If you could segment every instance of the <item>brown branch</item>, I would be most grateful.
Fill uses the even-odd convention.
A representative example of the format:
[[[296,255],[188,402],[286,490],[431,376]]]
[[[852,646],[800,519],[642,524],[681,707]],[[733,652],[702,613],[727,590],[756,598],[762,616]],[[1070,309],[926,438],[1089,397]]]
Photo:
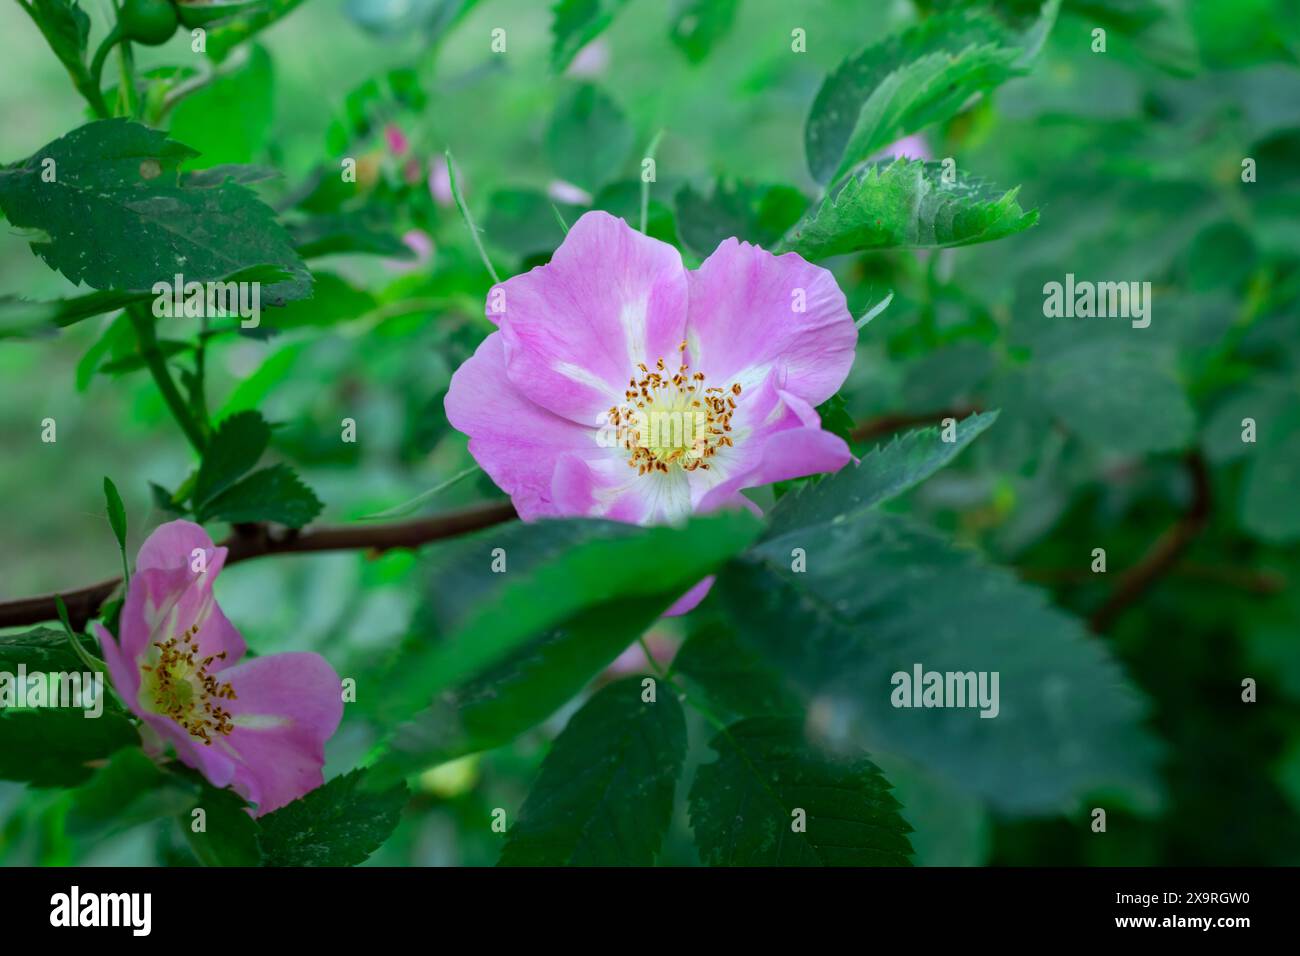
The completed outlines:
[[[385,524],[340,526],[276,535],[264,524],[237,525],[234,533],[221,544],[230,550],[226,563],[230,564],[270,555],[344,550],[365,550],[376,553],[399,548],[414,548],[438,540],[454,537],[512,520],[517,516],[510,502],[499,502],[450,513]],[[56,596],[61,596],[67,606],[71,623],[80,630],[96,614],[121,583],[121,578],[112,578],[79,589],[0,603],[0,627],[24,626],[57,619]]]
[[[1090,618],[1090,629],[1099,633],[1108,629],[1122,612],[1141,598],[1159,579],[1176,565],[1208,522],[1212,506],[1212,495],[1207,465],[1199,452],[1190,452],[1185,459],[1185,465],[1192,482],[1192,498],[1183,514],[1153,543],[1139,563],[1123,573],[1115,590]]]

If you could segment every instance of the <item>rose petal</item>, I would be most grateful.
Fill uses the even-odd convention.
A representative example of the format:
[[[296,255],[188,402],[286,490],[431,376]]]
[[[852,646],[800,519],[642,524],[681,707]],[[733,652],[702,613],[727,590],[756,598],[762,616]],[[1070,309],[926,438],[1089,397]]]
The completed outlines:
[[[584,214],[570,230],[548,264],[502,282],[488,294],[488,312],[505,335],[508,376],[518,390],[534,402],[581,425],[595,426],[601,413],[623,400],[624,392],[639,363],[653,364],[660,356],[670,363],[677,358],[685,327],[687,304],[687,279],[676,248],[638,233],[622,220],[597,210]],[[504,309],[494,313],[497,295],[504,298]]]
[[[844,298],[832,274],[792,253],[776,257],[761,248],[732,238],[721,243],[696,271],[689,273],[690,303],[687,333],[689,365],[707,375],[710,384],[725,387],[739,381],[745,389],[752,389],[776,370],[778,386],[815,406],[829,399],[845,380],[854,357],[858,334]]]

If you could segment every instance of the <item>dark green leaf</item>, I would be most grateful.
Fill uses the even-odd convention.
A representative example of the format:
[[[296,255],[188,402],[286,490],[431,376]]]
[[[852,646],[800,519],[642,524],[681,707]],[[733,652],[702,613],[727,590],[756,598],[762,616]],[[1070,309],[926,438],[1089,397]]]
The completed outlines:
[[[25,632],[6,634],[0,634],[0,672],[15,673],[19,664],[26,666],[27,672],[62,673],[80,672],[83,668],[81,659],[69,645],[69,638],[64,631],[53,628],[39,627]],[[79,637],[83,647],[89,652],[94,652],[98,649],[89,638]]]
[[[1184,448],[1193,438],[1196,419],[1178,376],[1173,356],[1162,350],[1130,345],[1111,339],[1093,339],[1049,355],[1032,367],[1035,399],[1081,437],[1112,452],[1134,454]],[[1083,319],[1078,321],[1116,322],[1124,319]]]
[[[244,269],[269,265],[286,269],[294,278],[262,289],[263,300],[275,304],[310,294],[310,277],[273,214],[250,190],[230,180],[203,189],[178,182],[179,164],[196,154],[188,147],[167,138],[166,134],[120,118],[89,123],[42,148],[26,161],[0,169],[0,207],[13,225],[41,231],[43,237],[31,243],[34,253],[73,282],[107,290],[145,292],[179,274],[188,282],[218,281]],[[53,160],[54,182],[44,182],[45,159]]]
[[[947,465],[976,437],[996,421],[998,412],[974,414],[954,424],[953,441],[944,441],[944,428],[936,426],[910,431],[873,450],[858,464],[850,464],[838,472],[783,496],[773,511],[767,540],[798,530],[805,531],[815,526],[827,526],[847,521],[863,513],[875,505],[904,493]]]
[[[99,717],[89,717],[79,708],[17,710],[10,708],[0,708],[0,779],[22,781],[37,787],[65,787],[80,784],[91,776],[97,764],[121,748],[138,745],[139,737],[133,725],[120,713],[106,708]]]
[[[124,564],[126,559],[127,518],[124,505],[120,495],[112,481],[106,476],[103,483],[109,521],[119,547]]]
[[[809,700],[816,699],[836,725],[872,751],[904,757],[957,789],[983,797],[1009,813],[1049,813],[1095,789],[1119,787],[1147,808],[1156,801],[1155,745],[1142,724],[1145,706],[1101,643],[1086,634],[1079,622],[1049,605],[1040,592],[898,516],[869,511],[826,522],[833,509],[805,504],[822,522],[761,543],[718,576],[718,595],[735,617],[737,633],[774,663]],[[907,707],[894,701],[918,665],[926,672],[985,675],[986,707],[973,700],[946,707]],[[794,571],[790,553],[795,546],[806,550],[806,566]],[[803,494],[816,496],[823,486],[814,486]]]
[[[339,213],[319,215],[287,225],[297,251],[305,259],[341,254],[362,254],[377,255],[398,259],[414,259],[414,251],[406,246],[379,214]]]
[[[201,863],[207,866],[257,866],[263,863],[258,826],[248,811],[248,806],[244,799],[231,790],[215,788],[201,779],[197,783],[198,796],[190,798],[188,807],[177,819],[192,850]],[[204,811],[200,816],[193,812],[198,809]]]
[[[802,713],[802,707],[796,695],[786,685],[782,674],[751,646],[740,638],[726,621],[713,619],[695,628],[672,660],[672,672],[683,676],[704,693],[711,707],[723,709],[732,718],[760,716],[794,716]]]
[[[384,724],[415,716],[391,734],[383,762],[374,769],[382,780],[397,778],[460,753],[500,745],[546,717],[574,695],[699,580],[754,539],[761,528],[751,514],[725,513],[691,520],[684,528],[639,528],[609,522],[569,519],[503,526],[442,547],[429,568],[430,589],[438,599],[429,601],[393,665],[380,678]],[[507,569],[501,573],[491,571],[496,548]]]
[[[651,866],[672,817],[674,793],[686,751],[686,727],[683,713],[670,684],[659,684],[654,702],[644,702],[641,679],[633,678],[616,682],[600,690],[575,714],[553,744],[508,836],[499,862],[503,865],[612,865]]]
[[[255,472],[209,500],[200,510],[202,520],[222,520],[232,523],[255,522],[274,522],[293,528],[301,528],[318,515],[323,506],[312,490],[308,488],[288,465],[278,464]]]
[[[407,787],[400,785],[381,791],[371,791],[362,786],[365,776],[365,770],[356,770],[336,778],[288,805],[261,818],[258,822],[258,840],[268,866],[353,866],[363,862],[386,840],[395,828],[408,798]]]
[[[763,185],[721,177],[709,198],[697,193],[687,184],[676,195],[677,223],[682,242],[699,257],[707,257],[725,239],[734,237],[768,248],[775,244],[788,229],[795,224],[808,205],[807,199],[793,187]]]
[[[691,823],[702,860],[710,866],[908,866],[912,850],[907,835],[911,830],[879,769],[867,759],[833,756],[814,751],[805,739],[799,720],[782,717],[756,717],[735,723],[718,733],[710,743],[719,759],[698,769],[689,795]]]
[[[256,465],[268,446],[271,435],[270,427],[257,411],[246,411],[231,415],[220,423],[208,442],[193,490],[192,501],[196,510],[200,510],[216,496],[232,486],[236,481]]]

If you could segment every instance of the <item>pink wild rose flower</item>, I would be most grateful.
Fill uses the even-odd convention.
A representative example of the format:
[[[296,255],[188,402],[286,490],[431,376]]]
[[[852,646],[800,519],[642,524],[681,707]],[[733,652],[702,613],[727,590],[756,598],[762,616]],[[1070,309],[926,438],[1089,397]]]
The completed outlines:
[[[641,234],[608,213],[592,211],[577,220],[548,264],[502,282],[488,292],[487,315],[498,327],[454,374],[445,403],[450,424],[469,436],[469,451],[527,521],[552,516],[592,516],[643,525],[674,522],[690,514],[736,505],[753,508],[739,492],[777,481],[837,470],[852,458],[845,441],[822,429],[815,407],[831,397],[846,378],[854,357],[858,332],[832,274],[792,253],[779,256],[733,238],[723,241],[695,272],[685,270],[677,248]],[[707,592],[705,580],[668,612],[689,611]]]
[[[259,816],[287,804],[323,784],[324,743],[335,733],[343,714],[340,677],[319,654],[287,653],[243,660],[246,643],[216,603],[211,587],[226,560],[227,548],[215,546],[202,527],[180,519],[158,527],[141,546],[120,618],[119,643],[99,624],[94,625],[113,684],[127,706],[176,751],[179,760],[201,772],[214,786],[232,788],[255,806]]]

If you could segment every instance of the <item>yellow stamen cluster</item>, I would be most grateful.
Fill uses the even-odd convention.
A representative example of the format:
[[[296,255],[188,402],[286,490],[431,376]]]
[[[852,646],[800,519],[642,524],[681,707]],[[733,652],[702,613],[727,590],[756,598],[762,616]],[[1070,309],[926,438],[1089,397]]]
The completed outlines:
[[[206,745],[211,745],[215,736],[229,735],[234,729],[230,712],[221,706],[221,701],[237,699],[231,684],[219,681],[207,671],[214,661],[227,659],[226,651],[197,660],[198,648],[195,638],[198,628],[197,623],[178,638],[153,643],[158,650],[158,657],[154,665],[143,665],[149,694],[155,711],[171,718]]]
[[[709,460],[722,448],[733,445],[731,420],[741,388],[738,382],[727,388],[706,386],[704,372],[691,372],[683,360],[676,373],[669,375],[664,358],[660,357],[652,370],[643,363],[637,364],[641,377],[632,376],[625,394],[626,404],[609,408],[610,423],[618,429],[621,445],[631,453],[627,463],[642,475],[652,472],[668,474],[674,465],[688,472],[710,468]],[[682,341],[678,353],[685,353],[688,344]]]

